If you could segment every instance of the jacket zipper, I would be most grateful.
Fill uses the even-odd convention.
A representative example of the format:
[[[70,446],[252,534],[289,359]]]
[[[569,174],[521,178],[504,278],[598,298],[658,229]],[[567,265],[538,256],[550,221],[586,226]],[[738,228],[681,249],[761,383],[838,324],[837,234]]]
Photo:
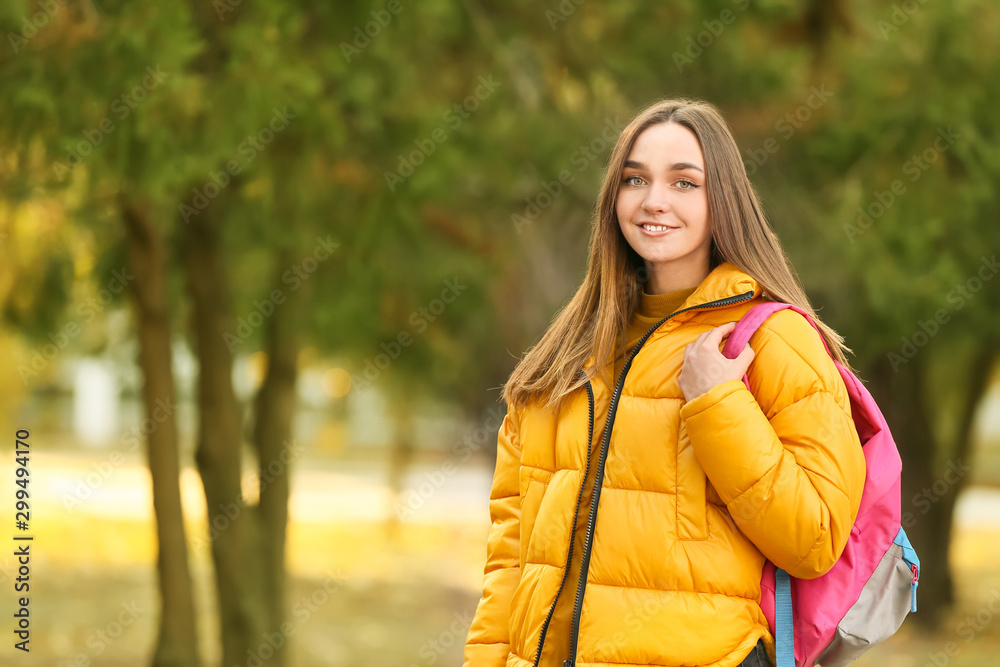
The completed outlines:
[[[592,385],[588,379],[585,387],[587,392],[589,409],[588,443],[586,465],[583,480],[579,492],[574,514],[566,564],[563,577],[542,628],[533,666],[538,667],[545,638],[556,605],[568,577],[574,544],[575,528],[578,519],[585,483],[589,473],[595,417],[595,400]],[[586,373],[581,369],[578,373],[586,379]]]
[[[664,318],[654,325],[641,337],[628,357],[616,383],[610,405],[599,456],[593,495],[591,499],[587,531],[584,543],[580,576],[572,620],[569,658],[564,660],[563,667],[574,667],[576,663],[578,637],[590,560],[599,500],[603,483],[604,471],[611,435],[618,404],[627,374],[635,357],[651,334],[670,319],[679,314],[693,310],[719,307],[731,305],[752,299],[757,291],[751,290],[740,295],[729,297],[679,310]],[[564,570],[569,571],[569,559]],[[575,519],[573,530],[575,534]],[[539,656],[541,651],[540,641]]]

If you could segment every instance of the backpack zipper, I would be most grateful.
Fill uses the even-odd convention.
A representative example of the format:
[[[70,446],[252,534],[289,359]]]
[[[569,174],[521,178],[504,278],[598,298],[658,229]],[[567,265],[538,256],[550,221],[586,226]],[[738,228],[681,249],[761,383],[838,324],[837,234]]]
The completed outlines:
[[[679,310],[667,316],[651,327],[639,340],[628,357],[618,378],[612,397],[602,440],[593,494],[591,499],[587,531],[584,543],[580,576],[572,620],[569,658],[564,660],[563,667],[574,667],[576,660],[578,637],[588,572],[600,495],[603,483],[604,471],[614,420],[625,379],[634,359],[648,338],[661,326],[676,315],[693,310],[719,307],[731,305],[752,299],[757,290],[751,290],[740,295],[733,296]],[[539,657],[544,637],[544,632],[539,645]],[[569,559],[564,570],[569,571]],[[575,533],[575,519],[571,536]],[[585,475],[583,485],[587,481]]]

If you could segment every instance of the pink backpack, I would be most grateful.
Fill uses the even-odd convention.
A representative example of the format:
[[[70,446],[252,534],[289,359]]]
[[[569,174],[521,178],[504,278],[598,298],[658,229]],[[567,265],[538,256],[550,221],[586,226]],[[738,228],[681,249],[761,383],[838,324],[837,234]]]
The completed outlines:
[[[834,359],[850,396],[852,414],[866,461],[867,476],[858,514],[843,553],[830,571],[814,580],[793,578],[767,561],[761,579],[761,605],[776,641],[777,667],[812,667],[816,662],[825,667],[844,666],[896,632],[909,611],[916,612],[916,589],[919,577],[919,560],[901,525],[901,459],[880,409],[860,380]],[[724,357],[735,358],[759,327],[772,313],[788,308],[800,313],[816,328],[811,318],[795,305],[767,301],[751,308],[741,319],[723,347]]]

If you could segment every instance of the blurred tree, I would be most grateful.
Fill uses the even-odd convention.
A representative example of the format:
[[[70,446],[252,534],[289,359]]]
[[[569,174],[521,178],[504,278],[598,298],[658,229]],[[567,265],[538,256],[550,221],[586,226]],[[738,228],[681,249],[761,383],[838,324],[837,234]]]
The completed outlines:
[[[14,123],[6,129],[20,161],[38,166],[32,186],[59,193],[81,192],[71,216],[80,224],[99,229],[110,220],[121,220],[135,278],[134,289],[147,414],[155,419],[156,400],[173,402],[167,301],[183,297],[170,274],[180,268],[186,275],[200,364],[198,460],[213,528],[212,551],[216,568],[224,662],[236,663],[259,651],[269,633],[284,632],[284,560],[290,440],[297,353],[295,334],[308,275],[288,289],[284,265],[276,271],[287,294],[280,317],[270,319],[266,331],[269,367],[255,404],[255,424],[250,436],[260,464],[258,504],[246,503],[240,486],[244,420],[232,389],[233,351],[255,335],[239,333],[228,288],[226,249],[239,258],[263,242],[278,251],[268,261],[286,262],[316,245],[314,233],[295,220],[307,204],[320,208],[296,189],[315,165],[299,147],[337,134],[338,125],[313,120],[317,135],[285,131],[296,118],[296,102],[321,91],[308,58],[300,57],[292,69],[278,56],[289,44],[277,42],[279,33],[292,40],[306,28],[305,15],[292,3],[274,3],[251,21],[242,22],[235,5],[196,5],[193,13],[174,7],[166,17],[155,7],[105,6],[101,15],[56,5],[58,11],[3,57],[14,95],[3,97]],[[178,464],[174,420],[160,421],[147,441],[159,538],[160,593],[164,603],[154,665],[197,665],[197,643],[177,478]],[[20,18],[33,16],[28,2],[5,12],[5,26],[21,33]],[[287,214],[294,219],[279,230],[282,241],[254,236]],[[283,665],[284,645],[272,649],[271,664]],[[243,216],[244,228],[224,224],[227,215]],[[184,261],[171,261],[169,249],[178,244]],[[248,290],[239,296],[247,302],[261,293]]]
[[[922,559],[920,623],[938,623],[954,598],[949,554],[955,498],[968,482],[974,420],[998,357],[1000,292],[992,281],[999,269],[994,251],[1000,245],[999,206],[994,184],[1000,181],[1000,156],[994,148],[997,131],[995,110],[1000,98],[1000,60],[994,50],[981,48],[998,37],[1000,14],[992,4],[973,16],[953,6],[922,6],[913,14],[879,4],[860,9],[854,19],[862,28],[850,37],[832,41],[828,56],[815,70],[815,84],[829,88],[829,99],[760,171],[758,180],[810,289],[824,307],[824,315],[856,351],[855,362],[886,414],[904,460],[902,521]]]
[[[162,409],[162,405],[175,406],[178,402],[172,370],[170,311],[167,285],[169,260],[166,244],[161,231],[151,218],[148,204],[126,199],[124,194],[120,205],[127,240],[130,270],[133,274],[132,292],[139,347],[139,364],[143,374],[143,399],[148,419],[155,419],[156,426],[147,434],[147,453],[152,482],[159,554],[160,593],[163,606],[160,618],[160,631],[152,665],[200,665],[196,641],[196,618],[179,486],[180,468],[176,411]]]
[[[781,2],[676,3],[654,8],[626,1],[613,7],[564,3],[540,12],[535,6],[465,1],[469,25],[483,45],[461,56],[465,64],[486,50],[513,93],[515,104],[484,108],[473,118],[477,132],[456,166],[442,154],[438,170],[418,173],[405,185],[428,187],[428,198],[478,211],[492,243],[502,244],[495,264],[504,280],[493,303],[517,304],[501,312],[498,325],[515,354],[526,348],[579,282],[590,211],[610,142],[600,140],[599,119],[629,115],[652,98],[680,94],[710,99],[730,119],[750,173],[768,205],[773,222],[824,315],[857,350],[857,363],[886,410],[904,455],[904,519],[926,564],[923,620],[934,623],[953,597],[947,553],[955,496],[969,478],[964,474],[940,492],[948,465],[968,460],[973,418],[995,361],[1000,322],[994,316],[997,291],[990,288],[992,249],[997,247],[997,152],[989,148],[996,132],[994,114],[1000,89],[995,52],[982,48],[996,38],[1000,17],[994,9],[973,14],[949,5],[907,12],[889,2],[849,11],[845,3]],[[497,359],[493,378],[502,379],[514,360],[495,358],[497,340],[486,337],[476,360]],[[574,179],[562,196],[550,196],[563,169]],[[445,227],[452,239],[468,239],[467,226],[457,221]],[[478,185],[479,168],[486,182],[510,184],[504,189]],[[524,305],[539,306],[537,320]],[[512,226],[496,226],[507,216]]]
[[[979,271],[983,249],[997,247],[993,110],[1000,92],[993,43],[1000,18],[991,4],[921,6],[911,17],[887,2],[866,6],[799,0],[584,4],[486,1],[319,5],[289,0],[221,1],[172,6],[121,3],[63,5],[33,29],[36,5],[22,0],[0,8],[0,26],[15,37],[0,59],[5,75],[0,134],[15,151],[13,168],[3,165],[7,200],[55,198],[94,240],[97,255],[128,255],[137,275],[133,298],[149,414],[152,397],[170,394],[168,305],[188,320],[200,363],[198,464],[211,520],[221,516],[232,522],[213,539],[224,663],[238,663],[283,625],[288,464],[274,476],[266,471],[291,441],[299,349],[305,346],[350,360],[355,393],[371,387],[388,397],[396,424],[389,478],[399,492],[415,447],[413,417],[423,401],[448,400],[479,421],[496,409],[494,391],[581,281],[595,197],[609,149],[634,110],[658,97],[688,95],[715,102],[729,120],[774,224],[825,319],[845,333],[891,422],[906,459],[904,511],[914,515],[914,540],[927,565],[922,609],[941,609],[950,598],[946,550],[954,498],[967,476],[925,505],[914,500],[937,480],[947,461],[967,455],[971,424],[996,347],[995,291],[984,282],[957,306],[950,292]],[[166,427],[148,441],[158,525],[164,616],[154,665],[194,664],[194,626],[176,487],[176,438]],[[69,253],[51,248],[42,272],[30,272],[31,297],[5,304],[5,317],[45,334],[56,320],[31,317],[34,303],[64,303]],[[261,349],[267,361],[263,382],[249,407],[238,401],[231,378],[237,359]],[[247,443],[258,465],[259,503],[245,503],[240,480]],[[914,160],[952,126],[960,137],[919,166]],[[950,319],[929,333],[926,324],[941,308]]]
[[[150,218],[148,199],[113,186],[122,170],[121,156],[110,148],[113,140],[127,147],[139,104],[162,83],[162,74],[144,63],[125,66],[114,60],[115,49],[133,38],[119,34],[106,41],[94,38],[100,22],[89,4],[71,6],[21,2],[4,5],[0,19],[11,46],[0,55],[6,90],[2,96],[4,143],[12,148],[11,160],[18,175],[5,195],[15,199],[27,192],[38,201],[53,200],[66,209],[65,217],[80,229],[48,230],[49,253],[40,257],[35,267],[58,268],[62,255],[58,249],[75,237],[91,239],[93,246],[81,252],[81,243],[67,248],[83,274],[106,275],[106,269],[120,267],[123,255],[138,277],[129,284],[139,331],[139,362],[144,372],[143,398],[147,417],[156,424],[147,441],[158,542],[159,587],[162,609],[152,664],[165,666],[198,665],[196,626],[179,489],[175,414],[159,406],[176,404],[170,365],[168,304],[165,248],[158,223]],[[57,331],[52,315],[61,315],[60,300],[36,293],[30,316],[20,321],[22,332]],[[110,214],[123,221],[128,242],[102,229]],[[74,276],[62,275],[60,290],[68,291]],[[69,321],[79,329],[92,318],[88,316]],[[7,319],[17,321],[17,311],[6,311]],[[97,162],[111,168],[89,170]],[[63,60],[64,47],[70,50],[70,60]],[[126,57],[134,55],[128,46]]]

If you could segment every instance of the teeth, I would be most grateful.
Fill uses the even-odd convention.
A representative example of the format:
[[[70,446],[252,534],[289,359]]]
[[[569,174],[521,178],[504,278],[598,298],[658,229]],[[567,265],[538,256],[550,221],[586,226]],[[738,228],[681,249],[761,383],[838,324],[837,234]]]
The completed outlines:
[[[641,226],[648,231],[665,231],[671,228],[661,225],[645,224]]]

